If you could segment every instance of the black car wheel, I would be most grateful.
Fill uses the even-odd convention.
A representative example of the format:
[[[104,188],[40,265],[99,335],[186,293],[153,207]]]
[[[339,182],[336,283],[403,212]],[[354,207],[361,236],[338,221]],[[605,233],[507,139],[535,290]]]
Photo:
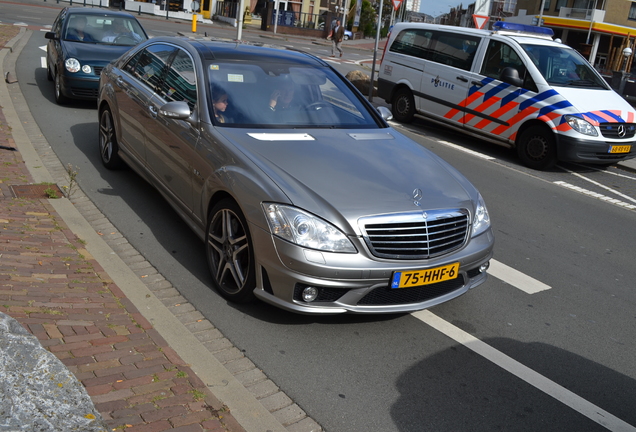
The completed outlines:
[[[63,105],[67,103],[68,102],[68,98],[62,94],[62,87],[61,78],[59,73],[55,74],[54,86],[55,100],[58,105]]]
[[[556,162],[556,144],[553,132],[545,126],[536,125],[528,128],[521,133],[517,141],[517,149],[518,155],[524,165],[530,168],[538,170],[546,170],[553,166]]]
[[[99,147],[101,159],[104,166],[108,169],[116,169],[122,167],[122,161],[119,155],[119,147],[113,121],[112,116],[108,108],[102,110],[99,120]]]
[[[392,112],[395,120],[404,123],[408,123],[412,121],[415,113],[415,105],[413,96],[411,92],[408,88],[402,88],[396,92],[392,100]]]
[[[48,59],[47,61],[47,80],[49,81],[53,81],[53,77],[50,66],[48,63]]]
[[[236,203],[228,198],[216,204],[211,211],[211,217],[208,223],[206,249],[209,268],[214,280],[215,285],[221,295],[229,300],[242,303],[251,301],[255,299],[253,292],[255,285],[255,270],[251,239],[244,216]]]

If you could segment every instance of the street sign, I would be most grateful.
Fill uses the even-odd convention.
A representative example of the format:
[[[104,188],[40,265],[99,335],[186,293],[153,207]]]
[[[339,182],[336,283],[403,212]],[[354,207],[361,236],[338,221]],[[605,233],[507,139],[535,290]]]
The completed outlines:
[[[488,21],[489,17],[487,16],[478,15],[474,14],[473,17],[474,23],[476,28],[479,29],[483,29],[485,25]]]
[[[396,11],[400,8],[402,1],[403,0],[392,0],[393,6]]]

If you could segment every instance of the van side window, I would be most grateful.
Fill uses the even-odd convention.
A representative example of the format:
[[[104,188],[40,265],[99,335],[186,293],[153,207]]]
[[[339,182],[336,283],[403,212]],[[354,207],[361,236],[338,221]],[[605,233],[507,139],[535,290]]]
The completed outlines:
[[[432,31],[408,29],[401,32],[395,39],[390,48],[390,51],[408,55],[419,58],[426,59],[428,58],[429,47],[432,36]]]
[[[499,80],[501,72],[507,67],[515,68],[524,82],[523,87],[531,91],[537,92],[538,88],[532,79],[520,57],[517,54],[509,45],[499,41],[491,40],[488,46],[481,70],[481,74],[488,77]]]
[[[476,36],[471,36],[460,34],[441,32],[435,32],[434,36],[434,40],[431,45],[430,56],[430,60],[468,71],[470,70],[474,59],[475,52],[481,39]]]

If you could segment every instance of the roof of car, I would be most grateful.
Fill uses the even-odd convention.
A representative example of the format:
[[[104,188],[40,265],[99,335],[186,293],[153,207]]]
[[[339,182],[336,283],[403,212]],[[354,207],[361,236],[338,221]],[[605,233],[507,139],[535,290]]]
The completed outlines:
[[[121,11],[114,11],[101,9],[78,7],[67,7],[66,10],[68,14],[86,15],[97,16],[119,17],[131,19],[130,18],[136,19],[133,15],[127,12]]]
[[[194,40],[184,37],[158,37],[150,40],[149,43],[162,42],[169,42],[186,44],[191,46],[200,53],[201,57],[207,60],[248,60],[256,62],[263,61],[290,62],[318,66],[328,66],[328,64],[319,58],[309,53],[284,47],[271,45],[255,44],[244,41],[239,42],[235,41],[213,40]]]

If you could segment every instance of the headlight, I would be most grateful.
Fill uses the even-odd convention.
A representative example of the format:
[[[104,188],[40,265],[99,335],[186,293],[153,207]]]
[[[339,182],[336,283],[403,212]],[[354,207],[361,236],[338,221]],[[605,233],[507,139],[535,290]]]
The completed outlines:
[[[65,61],[65,66],[68,71],[74,73],[78,72],[80,69],[80,62],[76,59],[74,58],[70,58]]]
[[[472,237],[476,236],[482,233],[490,227],[490,221],[489,214],[483,199],[480,194],[474,218],[473,223]]]
[[[565,115],[565,119],[570,126],[575,130],[580,133],[591,136],[598,136],[597,130],[592,124],[585,120],[581,118],[569,115]]]
[[[262,206],[272,234],[283,239],[300,246],[323,251],[346,253],[357,253],[356,249],[344,233],[329,223],[300,209],[290,206],[263,202]]]

